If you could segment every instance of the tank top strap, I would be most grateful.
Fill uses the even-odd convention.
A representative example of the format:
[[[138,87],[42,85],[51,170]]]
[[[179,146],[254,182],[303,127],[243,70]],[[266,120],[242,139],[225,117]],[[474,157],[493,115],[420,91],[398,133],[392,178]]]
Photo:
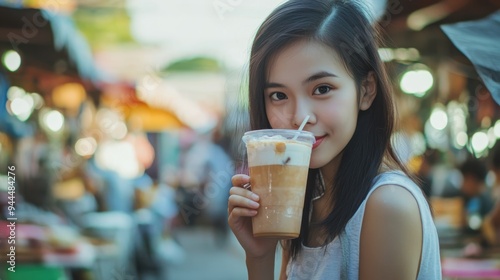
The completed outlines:
[[[367,197],[369,197],[373,191],[374,191],[379,187],[386,185],[397,185],[403,187],[409,191],[415,196],[415,191],[422,193],[421,189],[416,184],[413,180],[409,178],[406,174],[401,171],[396,170],[394,171],[388,171],[380,174],[375,177],[373,181],[372,186],[369,192]]]

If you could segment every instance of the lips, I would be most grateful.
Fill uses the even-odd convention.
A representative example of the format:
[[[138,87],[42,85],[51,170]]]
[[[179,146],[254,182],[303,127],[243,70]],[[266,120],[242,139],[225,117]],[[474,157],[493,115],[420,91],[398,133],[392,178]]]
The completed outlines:
[[[315,140],[316,140],[312,147],[312,149],[314,149],[318,147],[322,142],[323,140],[326,136],[315,136]]]

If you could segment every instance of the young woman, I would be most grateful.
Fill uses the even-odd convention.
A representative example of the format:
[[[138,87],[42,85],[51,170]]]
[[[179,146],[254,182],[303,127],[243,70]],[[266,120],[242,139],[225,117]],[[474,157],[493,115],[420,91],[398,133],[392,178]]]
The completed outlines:
[[[284,251],[280,279],[441,279],[438,237],[427,202],[419,187],[407,176],[406,168],[398,161],[390,142],[395,120],[389,82],[377,51],[377,34],[367,18],[367,13],[354,1],[291,0],[278,7],[264,22],[257,33],[251,51],[249,90],[251,129],[280,128],[297,129],[306,116],[311,116],[303,129],[313,133],[316,139],[311,158],[301,232],[299,238],[281,242]],[[249,279],[273,279],[275,252],[278,240],[252,237],[251,219],[259,210],[259,197],[243,186],[251,181],[248,175],[238,174],[233,177],[228,206],[230,227],[245,250]]]

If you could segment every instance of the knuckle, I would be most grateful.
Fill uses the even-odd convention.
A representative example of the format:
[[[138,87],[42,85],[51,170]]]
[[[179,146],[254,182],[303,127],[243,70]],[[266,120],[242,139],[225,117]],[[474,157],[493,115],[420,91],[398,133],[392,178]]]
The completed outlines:
[[[238,193],[239,189],[238,187],[231,187],[230,192],[228,192],[232,195],[234,195]]]
[[[229,197],[228,201],[230,202],[228,203],[234,204],[236,201],[238,197],[237,195],[233,194],[232,193]]]

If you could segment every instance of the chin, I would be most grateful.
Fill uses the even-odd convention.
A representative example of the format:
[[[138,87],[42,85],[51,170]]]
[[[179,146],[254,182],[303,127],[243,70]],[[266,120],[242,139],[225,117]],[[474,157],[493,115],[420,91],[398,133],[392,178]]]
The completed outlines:
[[[336,155],[330,153],[328,154],[313,154],[311,157],[309,168],[314,169],[322,168],[323,167],[327,165],[329,165],[336,166],[340,159],[341,158],[338,154]],[[332,172],[334,171],[333,169]]]
[[[312,158],[311,159],[309,167],[311,169],[317,169],[322,167],[326,164],[325,163],[321,161],[315,160]]]

